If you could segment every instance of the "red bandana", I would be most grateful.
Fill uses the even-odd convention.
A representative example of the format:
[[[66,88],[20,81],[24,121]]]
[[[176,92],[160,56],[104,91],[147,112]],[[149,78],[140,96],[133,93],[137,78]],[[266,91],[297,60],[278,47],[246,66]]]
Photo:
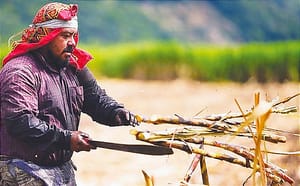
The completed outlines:
[[[13,44],[13,49],[3,60],[3,66],[10,60],[16,57],[46,45],[50,42],[61,32],[62,28],[51,28],[34,26],[30,26],[24,30],[22,36],[22,40],[18,41]],[[68,5],[60,3],[49,3],[42,7],[37,13],[33,20],[33,25],[56,19],[57,20],[69,21],[77,15],[78,8],[77,4],[73,5],[72,4]],[[93,58],[90,54],[83,50],[77,48],[73,51],[73,55],[70,60],[71,65],[75,66],[77,69],[81,69]],[[78,35],[76,35],[74,39],[77,45],[78,41]]]

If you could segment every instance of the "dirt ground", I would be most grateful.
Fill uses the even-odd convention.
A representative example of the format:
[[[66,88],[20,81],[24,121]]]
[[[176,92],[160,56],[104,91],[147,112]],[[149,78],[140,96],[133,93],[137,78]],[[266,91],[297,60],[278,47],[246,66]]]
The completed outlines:
[[[166,82],[154,81],[131,81],[104,79],[99,82],[102,87],[106,89],[107,93],[120,102],[125,104],[128,109],[138,114],[145,116],[150,116],[158,114],[164,116],[170,116],[177,114],[185,118],[190,118],[203,109],[201,115],[208,115],[239,111],[234,99],[238,101],[243,110],[250,109],[254,102],[254,92],[260,92],[262,100],[282,99],[300,92],[300,83],[268,84],[244,83],[246,84],[224,83],[214,83],[194,82],[182,80],[178,80]],[[153,156],[136,154],[103,149],[98,149],[90,152],[81,152],[74,155],[73,160],[78,168],[76,173],[77,181],[79,186],[97,186],[101,185],[110,186],[144,186],[145,182],[143,177],[142,170],[146,171],[150,175],[154,177],[156,186],[178,185],[183,178],[194,156],[178,150],[174,150],[174,154],[169,156]],[[212,186],[223,186],[242,185],[243,183],[251,173],[251,169],[246,168],[210,158],[206,158],[208,169],[209,181]],[[121,143],[133,143],[146,144],[143,142],[137,141],[134,136],[129,133],[132,127],[109,127],[100,125],[93,121],[86,115],[82,115],[80,130],[87,132],[93,139]],[[288,131],[300,134],[300,117],[299,112],[285,115],[272,114],[267,123],[267,127]],[[287,174],[295,180],[297,186],[300,185],[300,156],[269,155],[268,158],[271,162],[287,170]],[[272,144],[267,143],[267,149],[277,151],[300,151],[300,138],[286,133],[278,133],[287,137],[287,143]],[[216,137],[216,140],[234,144],[246,145],[253,148],[253,143],[250,139],[242,140],[231,137]],[[183,126],[157,125],[152,125],[143,123],[137,128],[143,130],[164,130],[168,128],[179,128]],[[201,176],[198,169],[193,175],[190,181],[191,185],[202,185]],[[300,98],[298,97],[283,105],[286,106],[300,106]],[[250,180],[246,185],[253,185]]]

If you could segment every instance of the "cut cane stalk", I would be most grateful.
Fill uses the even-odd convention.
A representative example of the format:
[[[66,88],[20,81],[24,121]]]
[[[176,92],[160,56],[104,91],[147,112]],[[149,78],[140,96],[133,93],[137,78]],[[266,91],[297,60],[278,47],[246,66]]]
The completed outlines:
[[[249,151],[252,149],[248,149],[242,146],[236,146],[214,141],[210,141],[206,139],[204,141],[198,138],[187,138],[184,142],[176,140],[182,140],[182,138],[177,138],[176,134],[175,137],[169,136],[169,138],[163,137],[163,139],[161,135],[155,137],[154,133],[138,131],[134,129],[130,132],[139,140],[154,144],[163,146],[170,147],[182,150],[188,153],[194,153],[199,154],[213,158],[230,162],[231,163],[238,164],[245,167],[250,168],[254,168],[253,162],[255,158],[252,152]],[[278,183],[282,182],[283,180],[291,184],[294,182],[293,179],[288,176],[284,173],[282,169],[268,162],[266,164],[264,161],[263,165],[267,167],[266,171],[267,177]],[[218,153],[210,153],[192,146],[191,146],[186,143],[194,143],[199,144],[203,141],[203,144],[217,147],[233,152],[241,156],[246,159],[239,159],[226,154]],[[253,169],[257,171],[260,166],[258,165]]]
[[[265,156],[271,153],[281,155],[294,155],[299,156],[300,152],[276,152],[261,148],[262,145],[265,145],[264,141],[275,143],[286,143],[286,137],[275,134],[271,132],[283,133],[299,137],[299,134],[295,134],[291,132],[266,127],[266,121],[272,113],[287,114],[293,112],[297,112],[297,107],[292,106],[284,108],[279,106],[300,95],[300,93],[295,94],[280,101],[266,102],[260,102],[260,93],[255,93],[255,103],[253,108],[244,113],[237,101],[235,100],[240,110],[241,114],[234,113],[218,114],[203,117],[199,116],[190,119],[186,119],[177,115],[170,117],[153,116],[148,118],[137,116],[137,120],[144,123],[157,125],[162,124],[169,124],[180,125],[180,128],[164,131],[145,131],[131,130],[131,134],[135,135],[137,140],[145,141],[152,144],[174,148],[190,153],[225,161],[245,167],[253,169],[252,176],[259,171],[261,184],[266,185],[267,179],[271,179],[274,183],[280,184],[286,182],[293,184],[294,180],[287,175],[283,169],[269,162]],[[203,137],[218,136],[223,136],[230,135],[238,137],[247,137],[253,139],[255,147],[252,148],[205,139]],[[229,151],[238,157],[226,153],[214,152],[209,152],[201,148],[194,146],[201,144],[223,149],[225,151]],[[190,169],[187,173],[188,177],[193,169]],[[188,183],[188,178],[186,177],[183,182]],[[253,176],[253,184],[256,181],[255,176]]]
[[[192,153],[201,154],[201,155],[220,160],[226,161],[230,163],[237,164],[244,167],[249,168],[251,168],[255,170],[258,171],[260,167],[258,164],[256,167],[256,169],[254,169],[254,164],[252,160],[254,159],[254,155],[253,154],[241,149],[236,149],[234,150],[227,147],[223,147],[226,149],[232,152],[239,152],[239,155],[243,157],[243,159],[232,156],[224,153],[220,153],[208,152],[202,149],[197,148],[192,145],[188,145],[187,143],[179,141],[168,140],[160,141],[145,141],[143,138],[142,141],[148,142],[153,144],[162,146],[175,148],[184,151],[188,153]],[[290,184],[294,184],[294,180],[285,174],[281,169],[274,165],[269,163],[264,163],[264,165],[267,165],[267,168],[265,169],[264,170],[268,178],[277,183],[283,183],[284,180]]]

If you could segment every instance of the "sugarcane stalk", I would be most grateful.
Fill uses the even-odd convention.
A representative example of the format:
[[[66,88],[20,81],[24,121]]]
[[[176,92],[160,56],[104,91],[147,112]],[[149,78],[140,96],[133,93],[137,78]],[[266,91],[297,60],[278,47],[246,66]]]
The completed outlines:
[[[157,137],[152,137],[156,134],[148,132],[143,132],[135,130],[132,134],[134,134],[138,140],[139,140],[154,144],[164,146],[175,148],[182,150],[188,153],[194,153],[199,154],[213,158],[227,161],[231,163],[239,164],[239,165],[250,168],[253,168],[253,163],[249,162],[254,160],[255,156],[249,151],[251,150],[241,146],[231,145],[219,142],[200,139],[198,138],[191,138],[191,137],[184,139],[185,142],[177,142],[178,138],[176,136],[172,138],[170,136],[166,139],[164,135],[162,139],[161,136]],[[213,153],[209,153],[201,149],[194,148],[186,143],[191,143],[209,145],[225,149],[241,156],[246,159],[240,159],[233,157],[226,155],[228,154]],[[265,167],[270,169],[265,169],[268,177],[271,177],[271,174],[275,174],[285,181],[291,184],[295,181],[284,173],[283,170],[272,164],[268,162],[262,162]],[[276,177],[271,178],[279,183],[279,179],[275,179]],[[261,166],[256,166],[256,169]],[[184,140],[181,138],[179,138],[179,140]]]
[[[271,108],[270,104],[269,104],[266,106],[259,103],[260,101],[260,93],[258,92],[259,93],[255,93],[254,97],[255,107],[252,115],[255,116],[255,121],[257,132],[256,138],[253,138],[255,145],[255,155],[253,161],[254,166],[253,173],[256,173],[254,172],[257,166],[259,169],[261,176],[262,185],[266,185],[266,181],[265,166],[263,162],[263,159],[262,154],[260,149],[261,147],[261,135],[265,124],[264,120],[265,121],[267,117],[266,115],[268,112],[268,116],[269,115]],[[253,181],[255,181],[255,177],[253,177]]]
[[[233,145],[215,141],[211,141],[206,139],[205,140],[192,138],[193,139],[187,139],[186,142],[199,144],[203,143],[204,145],[208,145],[221,148],[232,152],[237,154],[243,157],[252,161],[253,161],[255,156],[251,151],[251,149],[249,149],[243,146]],[[285,174],[284,175],[284,170],[283,170],[279,167],[269,162],[267,162],[263,161],[265,167],[270,169],[271,172],[274,171],[274,174],[277,175],[282,178],[290,184],[294,182],[292,178],[291,178]]]
[[[146,186],[154,186],[154,181],[153,177],[148,175],[143,169],[142,172],[143,173],[146,184]]]
[[[208,172],[206,163],[205,156],[201,155],[199,159],[200,159],[200,164],[202,179],[203,184],[208,185],[210,185],[209,182]],[[202,148],[204,148],[203,143],[201,147]]]
[[[248,130],[241,131],[237,128],[233,129],[231,129],[228,131],[216,131],[208,129],[203,129],[189,128],[185,128],[188,132],[193,133],[194,131],[194,136],[204,136],[208,135],[212,136],[225,135],[230,135],[244,137],[252,138],[254,137],[252,136],[257,134],[254,132],[250,133],[248,128]],[[287,137],[274,134],[268,133],[262,133],[261,137],[260,135],[261,140],[262,140],[274,143],[284,143],[286,142],[286,138]]]
[[[268,127],[264,129],[266,130],[264,131],[272,132],[285,133],[293,136],[300,137],[300,134],[298,133],[296,133],[288,131],[277,129],[272,128]]]
[[[202,119],[210,121],[218,121],[222,120],[225,121],[227,120],[241,118],[249,116],[252,112],[252,110],[248,111],[247,110],[244,114],[238,113],[232,113],[214,114],[206,116],[199,116],[193,118],[195,119]],[[276,108],[274,105],[278,105],[283,103],[281,102],[274,104],[272,110],[272,113],[283,114],[293,113],[298,111],[297,107],[295,106],[291,106],[283,108]],[[238,123],[234,123],[236,124],[240,124],[239,121]],[[286,100],[285,101],[286,103]]]
[[[288,152],[273,151],[267,150],[262,150],[262,152],[270,154],[283,155],[287,155],[300,156],[300,151]],[[254,148],[250,149],[253,150],[253,149]]]
[[[218,114],[214,114],[207,116],[200,117],[198,116],[194,118],[197,119],[202,119],[212,121],[218,121],[223,120],[223,121],[231,119],[247,117],[248,116],[252,113],[252,110],[249,110],[244,113],[228,113]],[[295,95],[287,97],[280,101],[273,104],[272,107],[272,113],[288,114],[289,113],[293,112],[297,112],[297,108],[296,106],[292,106],[285,108],[276,108],[277,105],[283,104],[300,95],[300,93],[295,94]]]
[[[262,134],[261,138],[262,140],[274,143],[285,143],[286,141],[286,137],[273,134],[269,134],[265,133],[266,134]],[[244,137],[252,138],[252,135],[249,133],[229,133],[229,134],[237,136]],[[256,133],[252,133],[255,135],[256,135]]]
[[[202,177],[202,180],[203,184],[208,185],[209,185],[209,180],[208,175],[207,168],[204,156],[200,154],[196,154],[193,159],[187,172],[184,178],[184,182],[188,183],[190,179],[198,164],[200,164],[201,173]],[[203,143],[200,143],[200,149],[203,149]]]
[[[222,119],[224,120],[228,119],[241,118],[249,115],[250,113],[251,115],[252,110],[248,111],[246,111],[246,112],[242,114],[240,113],[233,113],[227,114],[229,113],[221,114],[215,114],[208,116],[202,117],[198,117],[196,118],[203,119],[214,121],[218,121]],[[285,114],[293,112],[297,112],[297,107],[293,106],[292,106],[285,108],[280,108],[282,109],[274,108],[277,106],[281,104],[283,104],[298,96],[300,96],[300,93],[296,93],[295,95],[284,98],[284,99],[273,104],[272,105],[272,113],[278,113]]]
[[[177,129],[176,130],[162,131],[160,132],[138,131],[137,130],[133,133],[139,133],[140,135],[144,135],[149,140],[159,140],[175,138],[175,139],[186,140],[190,138],[208,136],[232,135],[236,136],[245,137],[251,138],[253,136],[249,133],[244,133],[224,132],[218,132],[212,131],[205,129],[206,130],[201,130],[193,128],[188,128],[186,127],[181,130]],[[263,134],[261,139],[269,142],[276,143],[280,142],[285,143],[287,139],[283,136],[276,135],[272,134]],[[134,128],[133,131],[135,130]]]
[[[189,182],[192,175],[196,169],[197,166],[200,160],[200,156],[201,156],[200,154],[196,154],[193,159],[184,177],[184,181],[187,183]],[[201,144],[200,147],[201,149]]]
[[[253,162],[246,158],[241,159],[241,158],[234,157],[230,155],[222,153],[218,153],[208,152],[202,149],[197,148],[187,144],[187,143],[176,141],[167,140],[165,141],[159,141],[151,142],[147,141],[145,142],[151,143],[157,145],[175,148],[186,152],[189,153],[201,154],[201,155],[216,159],[225,161],[242,166],[242,167],[251,168],[253,169]],[[265,169],[266,175],[267,177],[271,179],[275,182],[277,183],[281,183],[284,181],[283,180],[288,182],[293,185],[293,180],[290,181],[286,175],[282,176],[282,178],[276,175],[269,169]],[[259,169],[258,165],[255,170],[257,171]]]
[[[141,122],[155,124],[177,124],[177,125],[181,124],[195,126],[205,127],[217,130],[219,130],[223,131],[230,127],[230,126],[225,124],[217,123],[214,121],[210,121],[202,119],[192,119],[188,120],[180,117],[163,117],[155,115],[150,118],[149,118],[138,116],[140,118]]]
[[[278,102],[273,104],[272,107],[279,106],[277,105],[283,104],[298,96],[300,96],[300,92],[298,93],[297,93],[291,96],[287,97],[282,100]]]
[[[297,107],[293,106],[284,108],[276,106],[283,104],[300,95],[300,92],[294,95],[277,102],[273,101],[272,102],[260,103],[260,94],[255,92],[255,100],[254,107],[244,113],[236,100],[240,110],[240,113],[215,114],[203,117],[195,117],[191,119],[186,119],[180,116],[172,117],[165,117],[153,116],[148,118],[137,116],[137,121],[152,124],[169,124],[195,126],[193,127],[185,127],[181,129],[177,129],[172,131],[148,132],[133,130],[132,134],[136,135],[136,139],[157,145],[175,148],[190,153],[196,154],[184,178],[187,184],[191,176],[194,171],[197,164],[206,157],[222,160],[245,167],[253,169],[253,176],[256,172],[260,172],[262,179],[262,184],[266,186],[267,178],[272,180],[276,183],[283,183],[283,181],[293,184],[294,180],[284,173],[285,171],[264,159],[262,153],[274,153],[274,152],[260,149],[263,140],[274,143],[282,142],[286,142],[286,137],[268,133],[271,131],[278,130],[265,127],[265,123],[271,113],[276,113],[285,114],[293,112],[297,112]],[[219,136],[221,135],[231,135],[252,138],[254,142],[255,146],[254,150],[243,146],[228,144],[210,140],[204,139],[203,136]],[[241,157],[237,157],[223,153],[208,152],[203,149],[190,144],[191,143],[204,145],[208,145],[226,150],[240,156]],[[275,154],[288,154],[299,155],[299,152],[292,153],[281,152]],[[201,170],[203,181],[205,173]],[[208,182],[208,176],[206,171],[207,180]],[[298,136],[300,134],[291,134]],[[203,164],[199,165],[203,168]],[[283,132],[289,133],[285,131],[279,131]]]
[[[207,128],[206,132],[202,128],[202,132],[198,134],[197,135],[234,135],[248,137],[252,137],[251,132],[250,134],[249,130],[242,129],[238,127],[226,125],[226,124],[218,122],[214,122],[203,120],[188,120],[176,117],[162,117],[154,116],[149,119],[143,118],[141,120],[146,123],[159,124],[178,124],[176,125],[182,124],[187,125],[198,126]],[[287,139],[283,136],[281,136],[273,134],[268,134],[264,133],[260,136],[262,140],[268,141],[274,143],[279,143],[277,142],[285,143]],[[192,135],[196,135],[197,134],[190,134]],[[188,134],[185,136],[188,137]]]
[[[272,108],[272,113],[284,114],[288,114],[293,112],[297,112],[297,107],[295,106],[292,106],[284,108],[277,109],[279,108]]]

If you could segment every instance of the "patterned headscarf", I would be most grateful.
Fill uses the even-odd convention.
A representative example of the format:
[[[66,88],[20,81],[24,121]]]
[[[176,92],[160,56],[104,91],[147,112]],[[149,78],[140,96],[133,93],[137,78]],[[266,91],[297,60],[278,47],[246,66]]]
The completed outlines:
[[[44,5],[37,13],[34,18],[31,25],[23,31],[21,40],[13,43],[13,49],[3,60],[3,66],[10,60],[16,57],[46,45],[50,42],[61,32],[62,28],[66,28],[69,27],[74,28],[78,28],[77,18],[78,6],[75,4],[71,4],[69,5],[55,2]],[[82,69],[92,58],[90,54],[80,49],[76,48],[73,52],[70,60],[70,64],[74,66],[78,69]],[[77,46],[78,40],[78,33],[74,37]]]

